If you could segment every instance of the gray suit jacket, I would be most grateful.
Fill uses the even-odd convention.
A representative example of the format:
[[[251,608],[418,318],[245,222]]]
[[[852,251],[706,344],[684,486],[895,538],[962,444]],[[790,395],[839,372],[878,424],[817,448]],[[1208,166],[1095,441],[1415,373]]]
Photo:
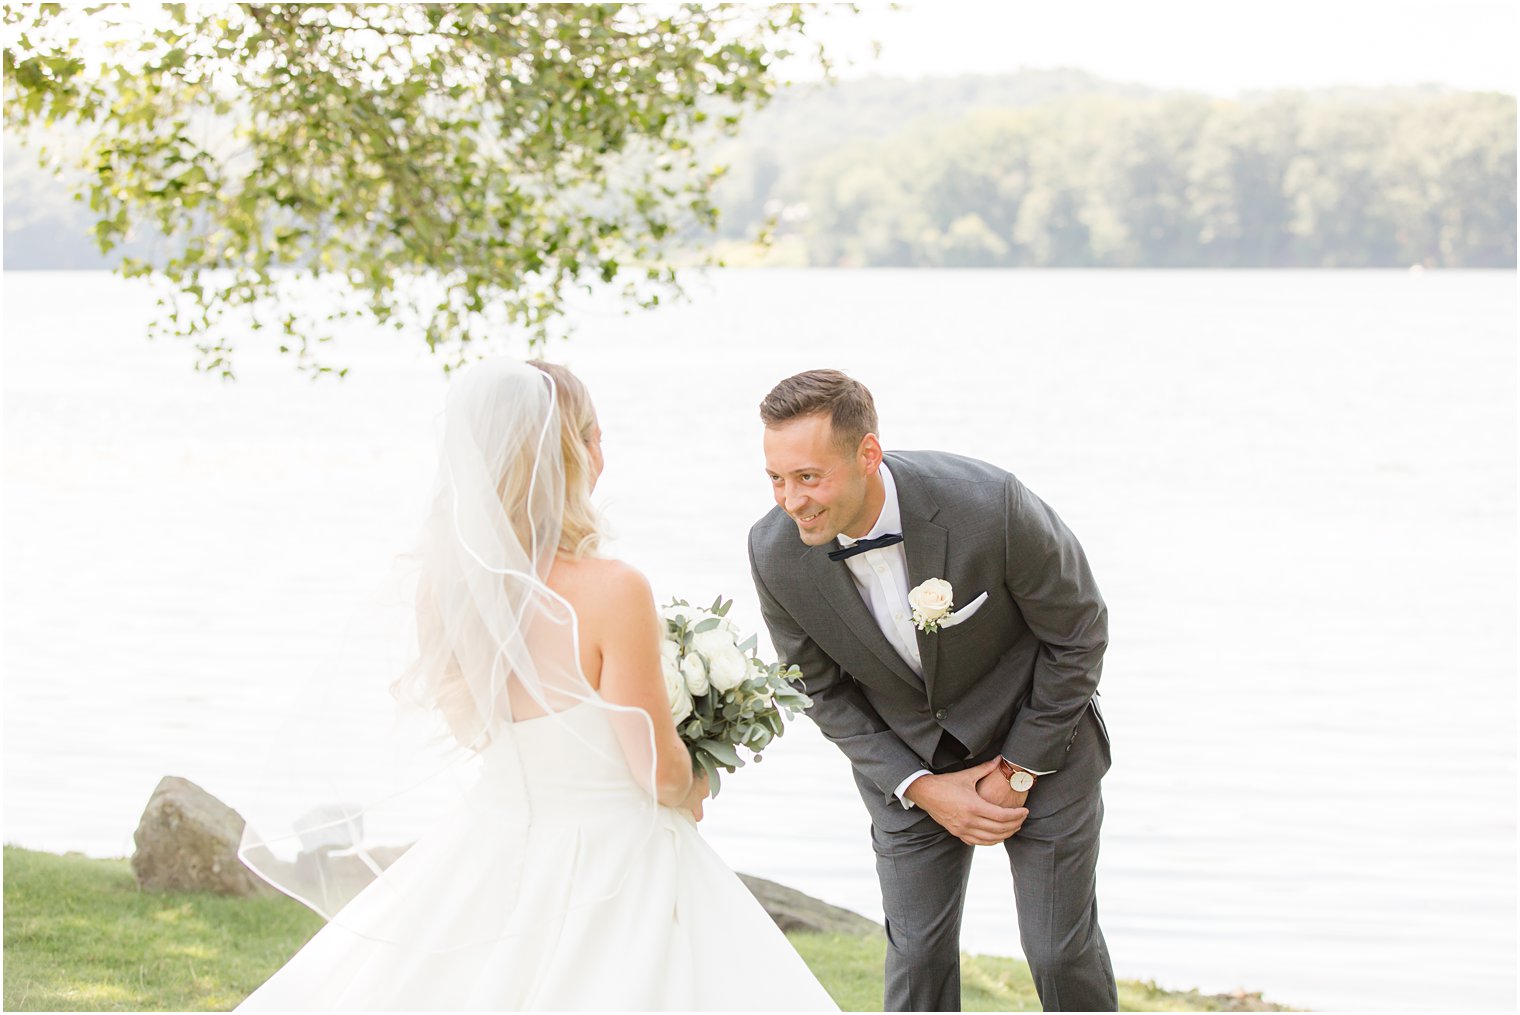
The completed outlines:
[[[1097,687],[1107,638],[1107,611],[1080,545],[1055,512],[1006,471],[976,460],[940,452],[887,452],[900,503],[910,588],[936,576],[951,582],[957,609],[986,591],[989,600],[962,624],[917,636],[925,676],[921,680],[883,636],[845,566],[826,555],[837,543],[810,548],[799,539],[795,523],[778,506],[755,524],[749,536],[750,559],[763,615],[781,659],[799,666],[813,704],[807,713],[850,760],[873,823],[887,831],[901,831],[925,818],[921,811],[905,809],[892,793],[912,772],[928,767],[946,730],[977,758],[990,757],[995,749],[1033,771],[1059,771]]]

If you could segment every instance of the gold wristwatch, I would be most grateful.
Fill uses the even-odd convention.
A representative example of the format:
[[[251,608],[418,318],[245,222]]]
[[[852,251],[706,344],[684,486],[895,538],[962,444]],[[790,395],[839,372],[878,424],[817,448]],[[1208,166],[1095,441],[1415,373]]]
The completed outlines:
[[[1036,780],[1034,775],[1016,766],[999,755],[998,762],[999,771],[1008,779],[1011,790],[1016,792],[1027,793],[1032,787]]]

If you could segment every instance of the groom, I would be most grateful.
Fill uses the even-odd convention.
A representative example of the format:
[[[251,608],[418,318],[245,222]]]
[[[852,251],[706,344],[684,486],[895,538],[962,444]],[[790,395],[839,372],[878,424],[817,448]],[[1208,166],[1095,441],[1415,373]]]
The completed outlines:
[[[959,929],[974,845],[1004,844],[1011,864],[1022,947],[1045,1010],[1117,1010],[1116,985],[1097,916],[1095,874],[1102,814],[1100,779],[1111,763],[1106,731],[1094,700],[1107,638],[1107,611],[1078,541],[1056,514],[1010,474],[980,461],[940,452],[882,452],[873,398],[864,386],[835,370],[812,370],[781,381],[761,403],[766,464],[777,506],[752,527],[748,551],[764,617],[781,658],[800,667],[813,703],[807,713],[848,758],[871,819],[888,939],[885,1010],[960,1010]]]

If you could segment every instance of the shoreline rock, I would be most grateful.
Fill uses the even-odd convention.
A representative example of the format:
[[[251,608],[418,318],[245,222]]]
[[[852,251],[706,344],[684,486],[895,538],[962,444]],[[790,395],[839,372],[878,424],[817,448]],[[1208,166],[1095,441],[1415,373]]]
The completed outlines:
[[[147,891],[206,891],[225,895],[246,896],[271,894],[274,890],[246,868],[236,856],[245,821],[234,809],[191,781],[177,776],[165,776],[154,790],[135,831],[131,866],[140,888]]]
[[[882,936],[886,933],[881,925],[853,911],[824,902],[799,891],[771,881],[739,872],[739,877],[783,932],[804,931],[865,937]]]

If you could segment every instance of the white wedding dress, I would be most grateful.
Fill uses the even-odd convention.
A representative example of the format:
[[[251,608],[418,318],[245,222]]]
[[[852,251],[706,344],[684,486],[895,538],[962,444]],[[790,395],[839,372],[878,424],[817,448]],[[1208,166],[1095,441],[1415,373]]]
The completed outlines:
[[[833,1001],[759,904],[699,834],[690,813],[660,806],[650,835],[651,798],[632,778],[606,711],[587,701],[563,712],[514,724],[514,762],[493,766],[489,748],[484,754],[483,775],[465,805],[413,846],[240,1006],[238,1010],[838,1010]],[[452,942],[430,949],[429,940]]]

